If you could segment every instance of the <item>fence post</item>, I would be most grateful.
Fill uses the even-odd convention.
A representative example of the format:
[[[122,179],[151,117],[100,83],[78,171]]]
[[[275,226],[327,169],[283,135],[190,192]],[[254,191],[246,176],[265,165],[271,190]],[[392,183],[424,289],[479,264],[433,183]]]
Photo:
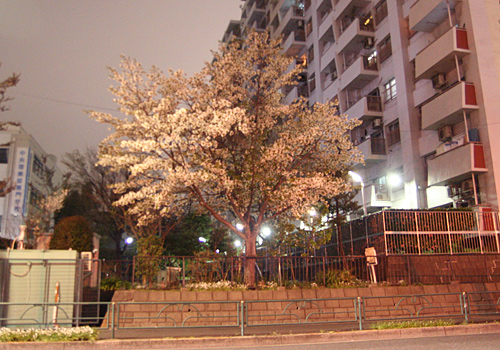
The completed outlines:
[[[498,225],[499,213],[495,213],[497,214],[495,216],[492,212],[492,219],[493,217],[495,235],[497,249],[497,253],[500,253],[500,244],[498,234],[499,234],[498,229]]]
[[[462,295],[463,299],[464,311],[464,320],[467,325],[468,323],[468,315],[469,311],[468,302],[468,296],[466,292],[463,292]]]
[[[112,302],[111,305],[111,338],[114,339],[115,339],[115,306],[116,302]]]
[[[445,213],[446,217],[446,222],[447,226],[448,236],[450,251],[450,255],[453,255],[452,241],[451,238],[450,227],[449,216],[449,212],[447,212]]]
[[[418,254],[421,255],[421,248],[420,235],[418,221],[417,212],[414,212],[415,222],[415,224],[417,236]]]
[[[481,216],[481,222],[479,216],[479,212],[476,212],[476,219],[477,223],[478,235],[480,246],[481,255],[482,254],[484,254],[483,245],[481,234],[481,226],[482,220],[484,220],[483,216]]]
[[[185,263],[185,258],[183,255],[182,260],[182,287],[185,287],[186,286],[185,281],[186,274],[185,273],[186,266]]]
[[[244,336],[244,325],[245,321],[244,317],[245,315],[244,310],[245,304],[243,300],[240,303],[240,320],[241,332],[241,336]]]
[[[136,263],[135,265],[136,260],[136,256],[134,254],[133,258],[132,269],[132,284],[134,287],[135,283],[135,269]]]
[[[387,236],[386,231],[387,233],[386,226],[386,211],[382,211],[383,227],[384,242],[385,246],[385,251],[386,257],[389,253],[387,247]]]
[[[362,322],[362,303],[361,297],[357,297],[357,303],[358,313],[359,329],[361,330],[363,329]]]

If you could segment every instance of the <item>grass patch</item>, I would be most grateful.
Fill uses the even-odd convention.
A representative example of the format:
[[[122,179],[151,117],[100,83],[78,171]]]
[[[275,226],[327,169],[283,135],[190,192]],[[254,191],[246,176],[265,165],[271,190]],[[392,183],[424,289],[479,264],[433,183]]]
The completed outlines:
[[[396,329],[413,328],[428,327],[451,326],[455,324],[452,320],[446,320],[431,320],[423,321],[419,320],[399,321],[391,321],[381,322],[371,325],[371,329],[383,330],[384,329]]]
[[[98,331],[88,326],[83,327],[65,328],[35,329],[36,328],[25,329],[18,329],[0,328],[0,342],[51,342],[74,341],[95,341],[98,337]]]

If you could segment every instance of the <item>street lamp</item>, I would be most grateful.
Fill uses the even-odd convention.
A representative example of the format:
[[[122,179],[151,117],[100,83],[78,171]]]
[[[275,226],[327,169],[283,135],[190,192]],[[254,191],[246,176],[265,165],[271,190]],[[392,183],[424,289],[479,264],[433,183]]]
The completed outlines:
[[[358,182],[361,184],[361,188],[362,202],[364,216],[368,215],[367,214],[367,211],[365,198],[364,189],[364,184],[362,176],[357,173],[352,171],[348,171],[348,175],[351,177],[354,182]]]

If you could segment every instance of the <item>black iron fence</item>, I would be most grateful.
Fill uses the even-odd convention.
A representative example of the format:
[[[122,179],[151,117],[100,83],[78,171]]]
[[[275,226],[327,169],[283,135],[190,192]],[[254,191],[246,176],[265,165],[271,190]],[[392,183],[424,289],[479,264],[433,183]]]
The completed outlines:
[[[112,266],[122,265],[122,270],[107,267],[108,261],[103,262],[102,278],[114,277],[125,280],[136,286],[153,287],[163,289],[186,287],[191,283],[229,281],[237,283],[244,283],[244,272],[247,260],[252,260],[255,265],[257,286],[264,286],[270,284],[287,287],[315,284],[319,286],[336,287],[356,286],[374,282],[394,285],[417,284],[446,284],[456,282],[466,283],[485,282],[500,282],[500,254],[477,254],[471,253],[458,255],[442,254],[418,255],[379,255],[375,257],[357,256],[342,257],[338,256],[317,256],[313,257],[291,256],[276,257],[270,256],[252,258],[219,256],[205,257],[175,257],[169,256],[153,258],[145,257],[135,257],[133,261],[120,262],[114,261]]]

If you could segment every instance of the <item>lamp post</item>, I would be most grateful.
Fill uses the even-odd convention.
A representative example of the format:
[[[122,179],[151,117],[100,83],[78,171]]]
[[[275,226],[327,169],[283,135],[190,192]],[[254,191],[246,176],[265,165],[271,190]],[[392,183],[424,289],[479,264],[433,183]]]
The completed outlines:
[[[361,188],[362,202],[364,216],[368,215],[367,214],[367,210],[365,198],[364,188],[364,184],[362,176],[355,172],[351,171],[347,172],[354,182],[358,182],[361,184]]]

